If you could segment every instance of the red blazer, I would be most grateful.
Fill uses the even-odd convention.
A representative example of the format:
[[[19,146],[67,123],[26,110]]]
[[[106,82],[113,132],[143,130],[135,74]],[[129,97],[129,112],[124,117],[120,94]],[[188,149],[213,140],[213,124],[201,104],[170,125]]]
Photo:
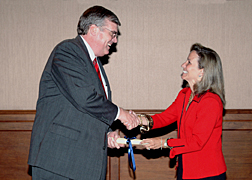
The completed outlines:
[[[164,127],[176,121],[177,121],[178,133],[178,139],[171,139],[167,142],[169,146],[173,147],[170,152],[170,158],[173,158],[177,155],[182,154],[183,166],[183,178],[188,179],[197,179],[206,177],[219,175],[223,173],[227,170],[222,150],[222,125],[223,105],[219,96],[210,92],[205,93],[199,97],[195,96],[186,112],[186,108],[191,92],[191,88],[184,88],[179,93],[175,101],[164,112],[152,116],[154,124],[153,129]]]

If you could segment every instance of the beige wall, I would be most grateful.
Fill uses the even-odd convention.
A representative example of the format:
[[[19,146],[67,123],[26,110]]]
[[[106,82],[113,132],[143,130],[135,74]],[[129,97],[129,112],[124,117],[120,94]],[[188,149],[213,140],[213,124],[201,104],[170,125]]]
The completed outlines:
[[[0,63],[0,109],[35,109],[38,92],[39,79],[50,52],[57,43],[67,38],[72,38],[76,36],[76,27],[79,17],[85,9],[96,4],[102,5],[114,11],[118,16],[122,24],[120,28],[121,34],[117,48],[117,52],[110,56],[109,63],[105,65],[112,89],[114,102],[127,109],[164,109],[173,101],[181,87],[180,73],[183,69],[179,66],[185,61],[192,43],[199,42],[216,50],[222,58],[224,71],[227,105],[227,109],[252,109],[252,95],[251,91],[252,67],[252,0],[246,0],[116,0],[0,0]]]

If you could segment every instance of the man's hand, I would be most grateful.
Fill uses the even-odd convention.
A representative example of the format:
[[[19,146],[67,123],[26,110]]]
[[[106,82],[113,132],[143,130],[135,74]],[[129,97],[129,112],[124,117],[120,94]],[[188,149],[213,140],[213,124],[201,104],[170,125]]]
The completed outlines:
[[[110,132],[107,134],[108,140],[108,147],[111,148],[115,148],[120,149],[118,148],[123,147],[126,145],[122,144],[119,144],[115,141],[120,137],[116,131],[112,131],[114,132]]]
[[[118,118],[126,127],[129,131],[130,130],[136,127],[140,124],[140,121],[138,117],[135,113],[136,112],[130,111],[129,112],[121,108],[120,109],[120,114]]]

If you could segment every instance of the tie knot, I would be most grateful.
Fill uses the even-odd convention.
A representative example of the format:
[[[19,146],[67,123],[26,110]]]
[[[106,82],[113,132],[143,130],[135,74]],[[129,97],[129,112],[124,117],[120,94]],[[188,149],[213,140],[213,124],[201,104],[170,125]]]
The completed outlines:
[[[96,57],[93,61],[93,64],[96,65],[97,64],[97,60]]]

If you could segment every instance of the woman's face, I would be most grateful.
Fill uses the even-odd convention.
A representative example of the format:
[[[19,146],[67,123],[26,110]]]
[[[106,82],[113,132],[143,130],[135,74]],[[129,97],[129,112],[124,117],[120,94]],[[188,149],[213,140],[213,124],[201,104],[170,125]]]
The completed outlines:
[[[199,57],[196,51],[191,51],[186,61],[181,66],[183,69],[183,73],[182,71],[181,77],[182,79],[187,81],[192,89],[193,85],[201,80],[203,75],[203,69],[199,69],[198,66],[198,61]]]

